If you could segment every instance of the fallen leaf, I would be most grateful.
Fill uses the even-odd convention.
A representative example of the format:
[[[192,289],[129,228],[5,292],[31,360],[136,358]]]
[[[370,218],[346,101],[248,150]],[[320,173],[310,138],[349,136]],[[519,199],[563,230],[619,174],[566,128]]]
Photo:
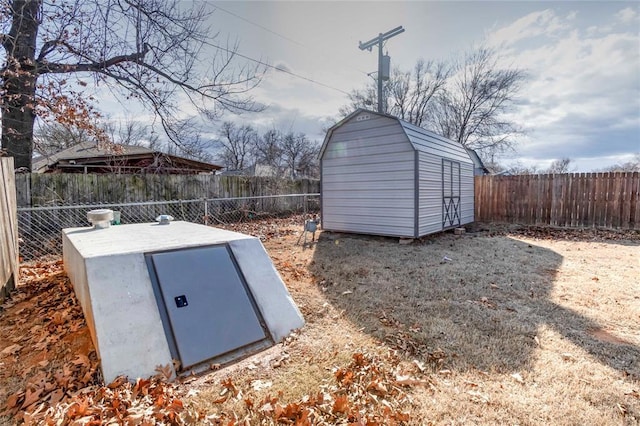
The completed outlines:
[[[83,354],[80,354],[71,362],[76,365],[81,365],[85,367],[90,367],[91,363],[88,357],[89,356],[87,356]]]
[[[429,382],[425,380],[416,379],[409,376],[402,376],[398,375],[395,380],[395,384],[399,386],[406,386],[408,387],[418,385],[427,385]]]
[[[156,366],[155,371],[157,372],[163,377],[167,380],[171,379],[173,375],[172,369],[170,364],[163,365],[165,366],[160,365]]]
[[[18,344],[14,344],[5,348],[0,354],[5,355],[12,355],[19,351],[22,347],[22,346]]]
[[[261,390],[270,388],[273,384],[271,381],[255,380],[251,382],[251,386],[255,391],[259,391]]]
[[[618,403],[616,405],[622,416],[626,416],[628,414],[628,410],[627,407]]]
[[[110,389],[114,389],[117,388],[121,386],[128,381],[126,376],[119,376],[116,378],[109,384],[106,386]]]
[[[56,404],[61,401],[64,396],[64,391],[60,389],[55,390],[49,394],[49,404],[53,405]]]
[[[20,398],[24,396],[24,392],[20,392],[13,394],[7,398],[6,405],[5,405],[8,410],[10,410],[18,405],[18,402]]]
[[[349,408],[348,399],[346,395],[339,395],[335,400],[332,409],[333,414],[337,413],[347,413]]]
[[[382,396],[386,395],[388,391],[386,387],[383,384],[376,380],[374,380],[367,385],[366,389],[369,393],[370,392],[376,393]]]
[[[490,398],[486,395],[478,391],[472,390],[469,391],[467,391],[467,394],[470,395],[470,399],[472,402],[479,403],[488,403]]]
[[[511,374],[511,377],[515,379],[518,383],[524,384],[524,380],[520,373],[515,373]]]
[[[422,362],[417,360],[413,360],[413,364],[421,371],[419,372],[424,372],[426,369],[425,364]]]
[[[34,390],[27,389],[25,393],[25,398],[22,404],[21,408],[26,408],[38,401],[44,389],[40,388],[38,388]]]

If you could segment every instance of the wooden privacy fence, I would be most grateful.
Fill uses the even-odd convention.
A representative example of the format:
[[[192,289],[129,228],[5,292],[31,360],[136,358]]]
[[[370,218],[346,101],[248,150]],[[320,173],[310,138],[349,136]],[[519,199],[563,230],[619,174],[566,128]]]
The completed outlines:
[[[618,229],[640,229],[640,172],[628,173],[585,173],[541,175],[493,176],[475,176],[475,217],[477,221],[488,222],[506,222],[533,225],[547,225],[565,227],[596,227]]]
[[[18,226],[16,204],[16,199],[13,158],[6,158],[0,158],[0,301],[4,300],[5,296],[14,288],[18,278]]]
[[[233,176],[199,175],[120,175],[98,174],[18,174],[16,178],[16,186],[18,207],[28,207],[103,203],[126,203],[151,201],[249,197],[289,194],[318,193],[320,185],[318,180],[309,179],[291,180],[276,178]]]

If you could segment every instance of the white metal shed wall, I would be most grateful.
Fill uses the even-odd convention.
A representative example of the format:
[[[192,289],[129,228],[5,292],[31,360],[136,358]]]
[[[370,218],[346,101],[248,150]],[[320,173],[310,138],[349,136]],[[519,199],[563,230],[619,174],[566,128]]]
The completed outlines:
[[[418,127],[401,121],[407,135],[418,153],[419,191],[418,224],[419,236],[425,235],[443,230],[442,160],[445,159],[460,163],[460,224],[472,223],[474,219],[474,184],[473,175],[474,165],[467,152],[460,144]]]
[[[419,152],[419,159],[418,163],[419,171],[419,236],[425,235],[443,230],[442,221],[442,157],[422,152]]]
[[[461,163],[461,207],[460,205],[461,213],[461,224],[466,224],[474,222],[474,204],[475,200],[474,195],[474,164],[468,165],[470,164]]]
[[[394,119],[365,111],[358,114],[333,131],[322,156],[322,227],[327,230],[364,233],[368,234],[398,236],[413,236],[415,227],[415,152],[398,121]]]

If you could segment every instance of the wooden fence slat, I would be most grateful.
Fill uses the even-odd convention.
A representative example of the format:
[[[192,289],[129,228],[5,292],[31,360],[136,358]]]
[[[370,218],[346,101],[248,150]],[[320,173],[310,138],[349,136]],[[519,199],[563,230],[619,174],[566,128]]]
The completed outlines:
[[[630,201],[630,210],[629,214],[630,218],[630,229],[640,229],[640,172],[633,172],[631,178]]]
[[[0,158],[0,273],[0,301],[3,301],[5,297],[15,286],[19,277],[18,256],[18,227],[16,205],[16,189],[13,158],[8,157]]]
[[[595,207],[596,199],[596,188],[597,184],[596,180],[598,175],[592,172],[589,176],[589,189],[590,193],[589,200],[589,205],[588,222],[591,226],[595,226],[596,222],[596,205]]]
[[[571,212],[570,211],[571,219],[571,227],[578,227],[579,225],[580,203],[581,199],[580,194],[580,178],[579,174],[572,174],[572,189]]]
[[[596,173],[595,185],[596,185],[594,204],[595,217],[594,218],[594,226],[599,227],[604,227],[604,219],[603,219],[606,208],[605,206],[604,199],[603,183],[605,179],[604,173]]]
[[[581,210],[580,227],[588,227],[588,208],[589,204],[590,190],[589,181],[586,173],[581,173],[581,189],[582,197]]]
[[[606,175],[606,210],[604,228],[612,228],[613,218],[613,199],[614,185],[615,183],[611,173],[607,172]]]
[[[225,197],[244,197],[298,193],[303,188],[310,193],[320,193],[320,185],[318,180],[306,180],[298,181],[257,177],[198,175],[130,175],[68,174],[23,174],[17,176],[18,207],[29,207],[59,205],[103,203],[117,203]]]
[[[640,173],[605,173],[590,173],[501,176],[475,176],[476,220],[490,222],[506,222],[536,225],[547,225],[569,227],[598,227],[630,229],[640,229]]]

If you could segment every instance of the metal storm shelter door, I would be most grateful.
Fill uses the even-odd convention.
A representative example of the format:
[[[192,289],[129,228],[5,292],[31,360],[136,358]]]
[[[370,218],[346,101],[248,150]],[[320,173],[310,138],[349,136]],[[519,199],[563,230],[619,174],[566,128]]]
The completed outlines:
[[[460,171],[460,163],[454,161],[442,159],[442,184],[443,202],[442,206],[443,228],[448,228],[460,225],[460,194],[461,190]]]
[[[146,254],[147,260],[160,312],[172,355],[178,358],[183,369],[197,364],[269,339],[266,329],[241,272],[228,245],[217,245]]]

